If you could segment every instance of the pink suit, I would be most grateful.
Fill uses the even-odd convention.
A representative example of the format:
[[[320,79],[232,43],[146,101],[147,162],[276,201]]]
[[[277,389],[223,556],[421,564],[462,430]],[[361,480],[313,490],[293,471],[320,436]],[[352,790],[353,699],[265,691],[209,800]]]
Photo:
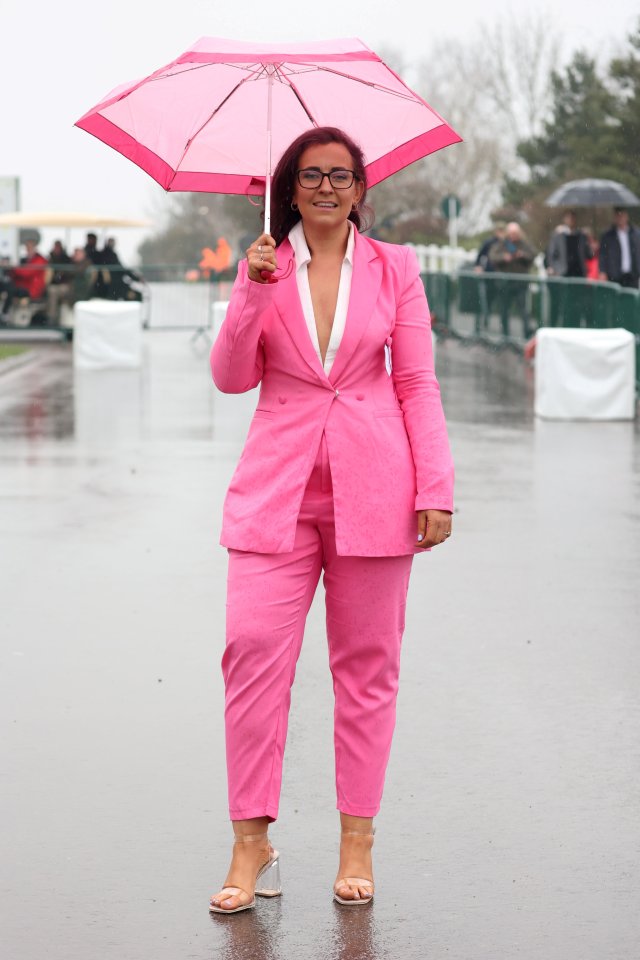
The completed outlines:
[[[335,727],[338,806],[342,812],[373,817],[379,806],[393,729],[405,600],[412,555],[416,550],[416,509],[452,509],[453,469],[433,361],[428,307],[414,254],[407,248],[374,241],[357,234],[350,299],[344,335],[328,378],[309,339],[294,274],[270,286],[248,280],[246,262],[241,262],[224,324],[211,352],[214,383],[224,392],[243,392],[261,383],[260,396],[244,449],[226,496],[221,541],[230,553],[227,616],[227,645],[223,661],[226,690],[227,756],[231,818],[276,817],[290,693],[306,615],[322,568],[325,572],[328,641],[336,698]],[[279,266],[285,268],[293,253],[287,239],[278,250]],[[384,362],[390,346],[392,375]]]

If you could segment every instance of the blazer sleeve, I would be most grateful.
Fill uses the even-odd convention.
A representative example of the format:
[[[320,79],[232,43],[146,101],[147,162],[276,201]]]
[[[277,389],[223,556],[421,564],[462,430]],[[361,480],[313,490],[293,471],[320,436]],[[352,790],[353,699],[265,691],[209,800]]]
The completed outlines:
[[[402,409],[416,470],[417,491],[415,510],[432,509],[453,511],[453,491],[454,471],[438,381],[435,374],[429,309],[415,254],[407,247],[404,282],[396,310],[396,318],[392,340],[392,372],[396,393]]]
[[[237,278],[234,283],[225,319],[211,351],[210,361],[213,380],[220,391],[227,393],[241,393],[252,389],[261,381],[264,367],[264,353],[261,340],[263,314],[271,306],[274,284],[261,284],[253,281],[248,277],[246,260],[239,262]]]

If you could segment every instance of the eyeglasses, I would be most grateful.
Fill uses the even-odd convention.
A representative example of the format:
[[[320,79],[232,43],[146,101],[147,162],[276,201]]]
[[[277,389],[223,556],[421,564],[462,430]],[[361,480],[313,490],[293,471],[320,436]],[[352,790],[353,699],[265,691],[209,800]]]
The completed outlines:
[[[321,186],[326,176],[332,187],[337,190],[350,188],[357,178],[354,171],[341,168],[333,168],[329,173],[323,173],[318,167],[304,168],[296,171],[298,184],[305,189],[315,189]]]

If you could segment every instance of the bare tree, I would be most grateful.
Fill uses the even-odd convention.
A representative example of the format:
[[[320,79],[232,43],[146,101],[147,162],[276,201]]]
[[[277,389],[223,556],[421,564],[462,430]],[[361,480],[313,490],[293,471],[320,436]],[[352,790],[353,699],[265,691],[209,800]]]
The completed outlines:
[[[551,73],[558,63],[560,43],[545,13],[517,16],[511,15],[502,22],[483,28],[477,36],[467,41],[454,40],[442,41],[428,53],[420,65],[418,89],[426,99],[464,137],[464,142],[427,158],[430,182],[442,196],[452,192],[459,196],[463,204],[461,231],[476,232],[488,223],[490,210],[498,204],[505,173],[517,173],[518,163],[516,148],[519,141],[540,131],[551,104]]]
[[[422,61],[418,81],[418,90],[425,98],[463,138],[462,142],[426,158],[429,180],[441,198],[448,194],[456,194],[462,200],[461,232],[475,232],[487,221],[489,212],[497,201],[501,179],[501,144],[496,135],[491,106],[484,92],[488,81],[488,68],[479,43],[453,40],[442,44],[447,54],[433,52]]]
[[[550,24],[548,15],[541,13],[518,14],[517,18],[512,12],[503,22],[481,29],[482,48],[485,61],[485,93],[495,111],[505,145],[511,148],[511,157],[515,157],[515,143],[539,135],[551,104],[551,73],[558,65],[561,48],[560,40]]]

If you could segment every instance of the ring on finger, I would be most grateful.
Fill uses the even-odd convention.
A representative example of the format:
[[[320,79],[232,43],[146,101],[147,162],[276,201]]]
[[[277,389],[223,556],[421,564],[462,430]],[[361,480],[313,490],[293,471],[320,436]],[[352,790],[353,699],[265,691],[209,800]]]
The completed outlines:
[[[262,254],[262,245],[258,245],[258,247],[257,249],[259,254]]]

